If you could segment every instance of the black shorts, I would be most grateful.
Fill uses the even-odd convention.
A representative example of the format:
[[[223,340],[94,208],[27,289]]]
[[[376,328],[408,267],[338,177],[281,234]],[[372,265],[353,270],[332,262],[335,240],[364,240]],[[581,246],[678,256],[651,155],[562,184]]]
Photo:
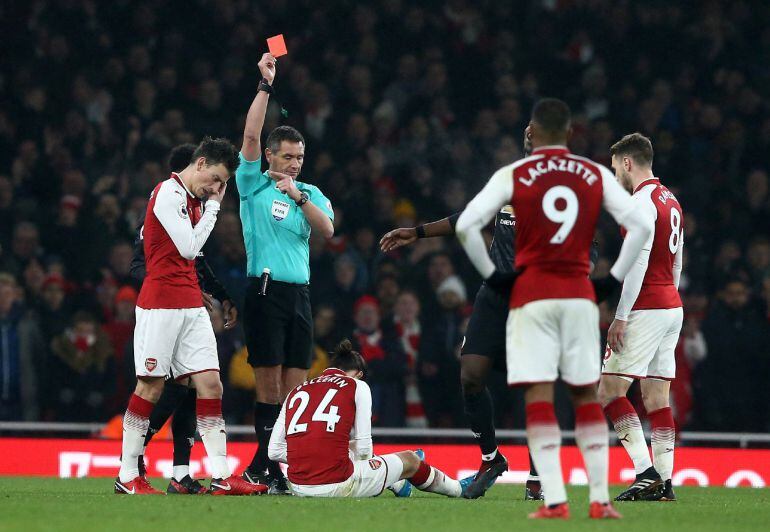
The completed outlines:
[[[484,283],[477,293],[461,350],[461,355],[479,355],[488,357],[492,359],[494,368],[505,371],[506,365],[506,324],[509,311],[509,301],[502,297],[492,290]]]
[[[309,286],[270,281],[266,296],[259,295],[261,278],[251,278],[245,296],[243,324],[249,364],[255,367],[274,366],[279,365],[292,368],[309,369],[312,359],[313,333],[313,320],[311,311]]]

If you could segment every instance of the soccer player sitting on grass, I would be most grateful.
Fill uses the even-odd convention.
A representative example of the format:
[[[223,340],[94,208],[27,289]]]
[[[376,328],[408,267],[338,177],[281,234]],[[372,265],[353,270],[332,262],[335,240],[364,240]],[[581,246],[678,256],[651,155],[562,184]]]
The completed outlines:
[[[366,369],[364,360],[358,352],[353,351],[350,340],[344,340],[336,348],[329,368],[318,377],[305,382],[290,392],[283,405],[269,441],[268,454],[271,460],[289,464],[288,474],[291,492],[295,495],[310,497],[376,497],[389,487],[399,497],[410,496],[412,485],[421,490],[460,498],[473,477],[458,481],[426,463],[422,451],[406,451],[378,456],[372,456],[371,419],[372,398],[369,387],[362,379]]]

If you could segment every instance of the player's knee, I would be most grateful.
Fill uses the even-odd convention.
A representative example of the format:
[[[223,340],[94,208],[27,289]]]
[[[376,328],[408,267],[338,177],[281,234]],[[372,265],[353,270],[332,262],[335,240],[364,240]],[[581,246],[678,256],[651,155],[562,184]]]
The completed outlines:
[[[465,363],[466,357],[463,357],[463,362],[461,366],[461,384],[463,393],[466,395],[479,393],[483,391],[485,387],[486,375],[482,368],[474,367],[474,365],[469,363]]]
[[[208,377],[210,378],[200,379],[194,383],[196,388],[198,398],[207,399],[218,399],[222,397],[223,393],[223,386],[219,378],[218,374]]]
[[[646,412],[652,412],[669,406],[669,402],[668,393],[663,393],[657,390],[642,390],[642,399]]]
[[[580,406],[584,404],[593,403],[597,401],[597,389],[595,385],[589,385],[585,386],[570,386],[570,393],[575,406]]]
[[[403,466],[402,478],[409,478],[414,475],[417,471],[419,467],[421,460],[415,452],[411,451],[404,451],[397,453],[402,462]]]
[[[611,389],[611,387],[606,385],[605,381],[601,381],[597,393],[598,399],[603,408],[608,405],[620,396],[616,391]]]
[[[158,402],[163,391],[164,382],[162,378],[139,378],[137,381],[137,385],[135,391],[136,395],[152,403],[156,403]]]

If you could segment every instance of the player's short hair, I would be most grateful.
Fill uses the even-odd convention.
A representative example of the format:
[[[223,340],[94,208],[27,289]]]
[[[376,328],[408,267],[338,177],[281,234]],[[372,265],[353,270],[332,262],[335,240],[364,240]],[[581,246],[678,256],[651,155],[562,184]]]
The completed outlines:
[[[345,371],[356,370],[366,374],[366,363],[362,356],[358,352],[354,350],[350,339],[344,339],[334,349],[330,362],[330,366]]]
[[[636,163],[643,166],[651,166],[653,161],[654,154],[652,144],[650,139],[639,132],[635,132],[624,136],[618,141],[610,147],[610,156],[624,156],[629,157]]]
[[[167,159],[167,165],[172,172],[180,172],[190,164],[193,159],[193,156],[198,146],[193,143],[186,143],[173,147]]]
[[[196,148],[190,160],[193,161],[201,157],[205,157],[207,166],[222,164],[226,167],[230,175],[234,174],[240,163],[237,149],[228,139],[222,138],[214,138],[206,136]]]
[[[275,128],[269,135],[266,142],[266,147],[274,153],[278,152],[283,141],[294,143],[300,143],[305,144],[304,138],[298,130],[290,126],[283,125]]]
[[[569,107],[564,101],[554,98],[544,98],[535,103],[532,112],[532,121],[539,125],[543,131],[549,134],[556,135],[566,134],[569,129],[571,122],[571,112]]]

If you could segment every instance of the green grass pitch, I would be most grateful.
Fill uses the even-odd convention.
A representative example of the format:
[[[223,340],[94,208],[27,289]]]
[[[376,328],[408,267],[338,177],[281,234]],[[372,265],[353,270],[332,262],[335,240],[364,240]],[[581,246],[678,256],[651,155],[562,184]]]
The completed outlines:
[[[538,505],[522,501],[523,487],[507,485],[495,486],[484,498],[472,501],[418,493],[410,499],[396,499],[389,491],[375,499],[304,499],[272,496],[248,497],[175,496],[157,497],[134,497],[113,495],[111,479],[0,478],[0,531],[38,531],[140,530],[169,532],[177,530],[278,530],[287,532],[302,531],[427,531],[564,530],[601,530],[645,531],[770,530],[770,489],[679,487],[676,491],[680,501],[673,503],[616,503],[625,518],[618,522],[597,522],[587,519],[587,489],[583,487],[570,488],[572,518],[567,522],[528,521],[525,515]],[[153,485],[160,488],[167,484],[162,479],[152,479]],[[612,487],[611,493],[619,493],[619,487]]]

